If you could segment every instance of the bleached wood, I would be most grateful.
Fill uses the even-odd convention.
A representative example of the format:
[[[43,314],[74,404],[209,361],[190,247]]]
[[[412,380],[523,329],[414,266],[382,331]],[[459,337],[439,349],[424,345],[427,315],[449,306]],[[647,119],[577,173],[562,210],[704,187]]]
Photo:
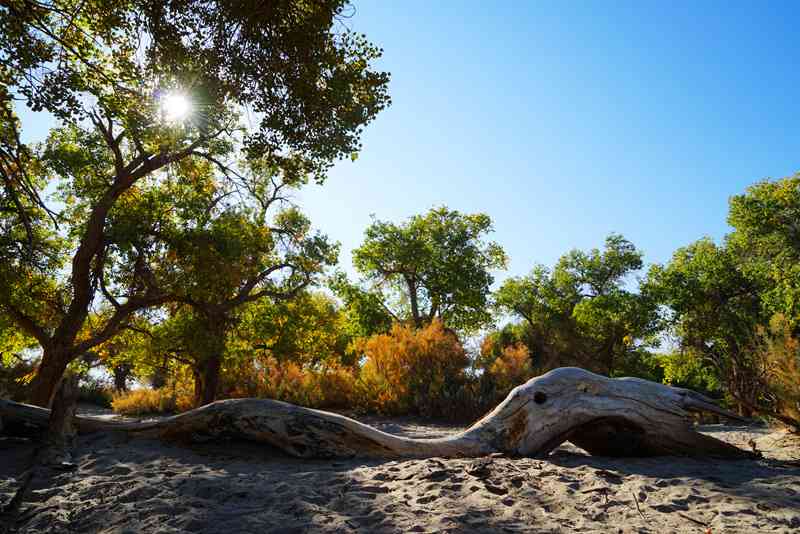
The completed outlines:
[[[411,439],[385,433],[344,416],[266,399],[234,399],[218,401],[200,408],[158,421],[125,423],[86,417],[74,418],[79,432],[116,431],[142,436],[183,441],[205,441],[226,435],[266,444],[299,458],[364,457],[476,457],[498,452],[514,456],[543,456],[565,441],[571,441],[593,454],[620,456],[681,455],[733,458],[749,457],[751,453],[694,431],[689,411],[708,411],[733,419],[740,419],[737,415],[717,407],[712,401],[694,392],[635,378],[610,379],[578,368],[559,368],[516,388],[490,413],[466,430],[450,437],[435,439]],[[49,410],[0,399],[0,414],[7,427],[23,424],[46,429]]]

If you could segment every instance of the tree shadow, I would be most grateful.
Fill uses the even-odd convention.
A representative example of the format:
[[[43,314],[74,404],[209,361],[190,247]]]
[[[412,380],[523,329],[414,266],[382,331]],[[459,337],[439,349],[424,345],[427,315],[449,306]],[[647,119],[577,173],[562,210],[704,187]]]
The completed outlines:
[[[104,433],[80,437],[76,452],[77,471],[58,474],[44,487],[37,487],[23,511],[24,522],[16,526],[24,532],[39,532],[116,530],[134,532],[387,532],[539,532],[570,531],[569,515],[580,517],[581,500],[593,495],[583,487],[570,487],[582,475],[593,474],[589,479],[619,486],[628,475],[657,492],[667,486],[687,485],[702,479],[714,491],[753,502],[752,511],[763,505],[791,509],[800,507],[800,498],[780,486],[780,478],[800,482],[800,468],[766,460],[707,461],[688,458],[614,458],[589,456],[567,443],[544,460],[497,458],[496,471],[487,475],[475,474],[474,465],[485,461],[472,459],[378,460],[299,460],[262,444],[233,440],[184,445],[144,439],[129,439],[120,434]],[[646,509],[670,514],[688,511],[703,498],[675,491],[676,499],[656,504],[649,501]],[[792,528],[783,518],[769,520],[774,527]],[[559,495],[552,496],[540,488],[545,479]],[[522,516],[510,514],[521,502],[527,510]],[[560,507],[563,513],[547,516],[553,506]],[[617,500],[631,499],[626,489]],[[602,528],[603,518],[592,524]]]

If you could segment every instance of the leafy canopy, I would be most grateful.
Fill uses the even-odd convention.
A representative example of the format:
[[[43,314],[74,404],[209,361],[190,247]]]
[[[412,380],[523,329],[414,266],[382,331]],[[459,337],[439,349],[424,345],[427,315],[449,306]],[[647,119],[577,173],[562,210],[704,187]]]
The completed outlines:
[[[264,178],[279,176],[296,185],[311,179],[322,180],[335,159],[352,156],[359,148],[360,131],[388,104],[388,74],[372,69],[382,51],[340,23],[348,9],[345,1],[300,2],[285,0],[262,2],[175,0],[152,2],[148,0],[11,0],[0,5],[0,178],[4,179],[0,202],[0,248],[9,255],[0,272],[0,310],[40,343],[45,353],[32,389],[32,402],[46,405],[68,361],[111,338],[139,312],[177,298],[152,281],[161,266],[151,261],[173,245],[154,244],[167,234],[140,236],[136,225],[123,212],[128,209],[146,222],[156,219],[159,203],[141,201],[163,182],[186,179],[193,185],[211,169],[221,178],[232,179],[254,169]],[[21,103],[36,111],[48,111],[60,122],[42,147],[29,147],[20,142],[23,127],[13,111]],[[191,240],[218,239],[240,230],[252,240],[258,232],[246,228],[250,214],[229,212],[220,221],[197,229]],[[191,102],[191,113],[182,121],[165,120],[164,100],[179,93]],[[105,297],[115,311],[88,336],[83,336],[98,295]],[[57,189],[60,204],[42,202],[43,191]],[[287,213],[283,227],[303,227],[302,220]],[[215,202],[214,196],[195,195],[198,202]],[[206,270],[205,288],[210,288],[213,273]]]
[[[400,224],[376,220],[366,229],[364,243],[353,252],[353,263],[380,296],[386,307],[397,320],[411,320],[417,327],[439,318],[447,327],[467,331],[473,331],[491,322],[488,306],[490,287],[494,279],[490,270],[504,268],[508,259],[502,249],[497,243],[485,241],[485,236],[492,231],[492,221],[486,214],[466,214],[443,207],[430,210],[427,214],[415,216]]]
[[[745,193],[731,198],[728,222],[735,229],[727,238],[730,247],[734,250],[747,277],[763,288],[762,295],[764,306],[772,313],[781,313],[787,318],[794,329],[800,327],[800,173],[791,177],[772,181],[763,181],[749,187]]]
[[[655,306],[645,295],[627,289],[628,278],[642,267],[642,253],[620,235],[612,234],[606,240],[604,250],[594,249],[588,252],[573,250],[561,257],[552,270],[540,265],[535,267],[528,276],[508,279],[496,293],[496,302],[500,310],[513,314],[525,321],[528,331],[525,337],[538,367],[545,369],[567,364],[579,365],[611,374],[619,370],[631,370],[647,347],[655,344],[658,327]]]

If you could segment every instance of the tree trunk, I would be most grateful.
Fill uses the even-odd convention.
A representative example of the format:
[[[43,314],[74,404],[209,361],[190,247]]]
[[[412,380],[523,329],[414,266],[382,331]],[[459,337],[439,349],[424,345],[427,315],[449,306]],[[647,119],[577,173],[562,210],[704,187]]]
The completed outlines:
[[[418,299],[416,283],[411,278],[406,278],[406,281],[409,293],[409,298],[411,309],[412,319],[413,319],[415,328],[421,328],[422,322],[420,315],[418,303]]]
[[[45,347],[43,351],[41,362],[30,385],[29,402],[34,405],[40,406],[45,408],[50,407],[54,396],[59,386],[70,359],[68,354],[65,350],[53,347]]]
[[[71,374],[63,378],[54,398],[53,406],[48,423],[48,444],[52,447],[63,449],[71,447],[77,432],[74,422],[77,401],[79,392],[77,376]]]
[[[215,401],[218,391],[221,366],[221,356],[211,356],[201,363],[201,368],[195,371],[195,400],[196,406],[203,406]]]
[[[231,322],[223,310],[213,307],[201,308],[202,320],[201,325],[206,331],[207,338],[201,358],[198,364],[198,368],[194,370],[195,376],[195,404],[199,407],[215,401],[218,393],[221,367],[226,346],[225,341],[228,328]]]
[[[113,367],[113,373],[114,387],[115,391],[119,393],[127,391],[127,381],[131,374],[131,367],[127,364],[121,364]]]
[[[154,370],[152,374],[149,378],[150,386],[155,389],[158,389],[165,386],[167,383],[167,372],[166,367],[162,367]]]
[[[695,431],[689,411],[707,411],[741,421],[737,415],[717,407],[709,399],[691,391],[633,378],[611,379],[576,368],[560,368],[531,380],[515,389],[492,412],[463,432],[450,437],[435,439],[411,439],[385,433],[341,415],[304,408],[281,402],[261,399],[235,399],[219,401],[173,417],[154,422],[122,423],[84,417],[75,418],[80,431],[116,430],[139,436],[186,441],[236,437],[274,447],[299,458],[364,457],[476,457],[498,452],[514,456],[544,456],[565,441],[573,441],[591,454],[618,456],[645,456],[668,455],[731,458],[753,458],[752,453]],[[46,425],[50,411],[0,399],[0,416],[11,426]]]

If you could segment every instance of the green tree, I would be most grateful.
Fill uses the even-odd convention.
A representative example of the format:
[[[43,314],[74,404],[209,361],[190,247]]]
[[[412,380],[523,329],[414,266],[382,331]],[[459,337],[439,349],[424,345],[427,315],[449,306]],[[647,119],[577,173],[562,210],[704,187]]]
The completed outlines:
[[[493,282],[492,269],[505,268],[506,256],[499,244],[485,241],[485,235],[492,231],[491,219],[486,214],[465,214],[443,207],[430,210],[426,215],[418,215],[399,225],[378,220],[367,228],[364,243],[353,252],[353,263],[371,285],[370,290],[379,296],[387,311],[398,321],[410,321],[417,328],[439,318],[446,327],[471,332],[491,322],[489,303],[490,287]]]
[[[386,91],[389,75],[371,69],[381,50],[336,22],[347,6],[345,1],[300,2],[285,0],[270,3],[267,10],[243,2],[185,0],[112,2],[108,0],[13,0],[0,6],[0,105],[4,118],[0,132],[3,190],[1,219],[4,262],[0,269],[0,310],[43,347],[41,363],[31,386],[30,401],[48,406],[68,362],[112,337],[139,311],[174,299],[151,282],[155,265],[147,263],[151,250],[133,248],[134,235],[111,227],[112,214],[134,194],[135,186],[174,176],[191,176],[184,167],[209,163],[228,176],[235,174],[230,161],[242,146],[242,157],[256,159],[296,181],[312,177],[321,182],[333,161],[357,152],[361,128],[389,103]],[[52,113],[61,123],[41,151],[19,143],[21,125],[12,112],[14,99],[22,99],[30,109]],[[82,338],[99,293],[119,295],[108,319]],[[52,216],[62,229],[56,232],[41,199],[43,190],[57,183],[65,206]],[[181,93],[194,110],[184,121],[169,120],[168,96]],[[245,129],[236,114],[244,107],[257,113],[258,126]]]
[[[13,398],[19,397],[24,379],[32,370],[32,364],[30,356],[26,356],[27,352],[36,347],[36,341],[22,332],[11,323],[0,316],[0,398],[8,397]]]
[[[284,199],[288,190],[303,183],[288,176],[270,176],[271,167],[260,161],[250,161],[245,172],[226,180],[212,167],[192,167],[186,170],[187,176],[137,189],[137,196],[112,218],[112,227],[129,233],[130,249],[117,249],[116,254],[133,256],[118,263],[125,267],[144,254],[152,266],[148,283],[161,293],[170,295],[173,302],[191,307],[190,319],[195,329],[203,331],[204,343],[195,343],[192,353],[195,364],[198,404],[205,404],[215,400],[230,331],[238,324],[242,306],[263,299],[278,302],[292,299],[317,280],[325,267],[335,263],[338,249],[323,236],[311,230],[310,221]],[[123,270],[110,273],[117,275],[116,285],[128,287],[131,282],[123,281],[129,274]],[[121,305],[110,291],[103,292],[115,307]]]
[[[759,287],[743,272],[738,258],[729,247],[717,245],[709,239],[704,239],[677,250],[667,266],[653,265],[649,271],[644,290],[659,302],[668,307],[668,325],[677,336],[685,357],[696,358],[713,367],[724,388],[739,404],[743,413],[751,413],[760,403],[760,397],[764,392],[762,368],[754,356],[757,329],[767,318],[762,308]]]
[[[344,328],[351,338],[365,338],[377,334],[383,334],[389,331],[395,318],[393,312],[386,306],[380,293],[366,290],[355,283],[349,281],[343,272],[336,272],[328,281],[328,286],[343,303]]]
[[[229,393],[233,390],[255,396],[264,390],[260,370],[271,362],[296,364],[301,368],[318,368],[326,365],[355,364],[342,360],[350,339],[343,333],[342,316],[335,301],[330,297],[320,293],[301,291],[293,298],[284,300],[260,299],[242,305],[230,322],[231,326],[224,332],[214,332],[208,329],[208,320],[196,308],[189,306],[177,306],[166,319],[148,331],[149,339],[137,346],[127,346],[127,361],[133,361],[137,370],[149,371],[187,366],[194,378],[195,402],[202,405],[208,387],[209,357],[217,357],[216,393]],[[216,347],[218,352],[210,353],[209,346]]]
[[[206,333],[208,339],[194,352],[200,359],[198,398],[200,405],[214,401],[218,391],[220,371],[225,355],[229,331],[239,322],[239,310],[244,304],[264,299],[283,301],[292,299],[313,282],[325,266],[335,264],[336,250],[318,235],[309,235],[307,222],[295,212],[277,218],[279,226],[269,232],[283,231],[281,238],[274,238],[260,228],[239,217],[223,216],[217,217],[209,228],[195,229],[189,243],[183,240],[177,247],[175,266],[180,286],[172,288],[179,300],[192,307],[196,325]]]
[[[351,340],[343,326],[344,318],[336,301],[328,295],[317,292],[303,291],[294,299],[275,302],[264,300],[254,303],[243,311],[243,317],[236,333],[241,352],[246,357],[256,351],[262,351],[280,361],[291,361],[303,365],[313,365],[336,360],[340,363]],[[350,361],[344,363],[355,364]]]
[[[541,370],[567,364],[579,365],[609,374],[640,369],[641,360],[647,355],[646,349],[656,343],[658,324],[655,305],[647,296],[625,288],[627,279],[642,267],[642,253],[620,235],[611,234],[606,240],[604,251],[594,249],[588,252],[574,250],[561,257],[553,270],[537,265],[528,276],[508,279],[499,289],[495,298],[499,309],[519,317],[526,323],[528,331],[525,337],[535,364]]]
[[[765,308],[774,314],[780,313],[787,319],[792,327],[800,332],[800,173],[790,177],[772,181],[763,181],[748,187],[745,193],[731,198],[728,222],[735,230],[727,236],[727,243],[738,260],[739,267],[747,277],[762,288],[761,294]]]

